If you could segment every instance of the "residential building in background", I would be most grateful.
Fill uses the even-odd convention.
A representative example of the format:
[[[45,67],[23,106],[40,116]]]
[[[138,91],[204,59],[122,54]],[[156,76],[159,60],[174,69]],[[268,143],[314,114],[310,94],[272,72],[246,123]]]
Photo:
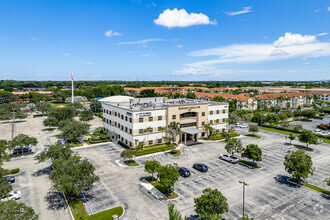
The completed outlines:
[[[165,130],[171,122],[175,121],[180,123],[181,133],[177,138],[176,143],[181,142],[185,143],[191,141],[196,141],[205,135],[203,128],[206,123],[211,123],[213,128],[217,129],[221,132],[227,130],[227,123],[229,107],[227,103],[202,100],[184,99],[169,99],[165,97],[143,98],[136,98],[125,96],[118,97],[114,96],[101,100],[103,109],[104,126],[109,132],[111,139],[120,141],[131,147],[135,147],[141,142],[146,146],[165,143],[167,134]]]
[[[296,109],[305,105],[309,106],[313,104],[313,97],[309,95],[304,93],[295,92],[293,93],[279,93],[269,94],[257,95],[255,99],[260,100],[261,104],[262,105],[268,108],[277,106],[281,108],[285,108]]]

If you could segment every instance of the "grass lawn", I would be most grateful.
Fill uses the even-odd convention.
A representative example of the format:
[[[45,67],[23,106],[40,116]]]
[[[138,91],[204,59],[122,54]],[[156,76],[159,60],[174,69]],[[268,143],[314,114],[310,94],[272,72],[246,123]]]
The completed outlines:
[[[139,165],[136,161],[132,160],[128,160],[130,161],[124,161],[125,164],[129,166],[139,166]]]
[[[67,103],[50,103],[51,107],[57,107],[63,105],[63,106],[67,106]]]
[[[250,134],[247,134],[243,136],[253,137],[254,138],[261,139],[261,137],[257,135]]]
[[[86,211],[83,208],[83,204],[81,200],[79,199],[75,199],[73,200],[68,200],[68,203],[72,212],[73,215],[76,220],[80,219],[93,220],[98,220],[107,219],[111,220],[113,219],[112,216],[116,214],[117,215],[120,217],[123,213],[123,209],[121,206],[106,210],[92,215],[88,215]]]
[[[279,129],[264,127],[259,127],[259,129],[260,129],[273,132],[282,134],[286,135],[290,135],[292,133],[297,137],[301,134],[299,133],[294,132],[279,130]],[[324,143],[326,143],[330,144],[330,140],[326,138],[316,137],[319,139],[323,140]]]
[[[227,141],[225,140],[223,140],[218,142],[227,143]]]
[[[181,151],[179,150],[174,150],[176,151],[171,151],[167,154],[169,154],[175,157],[180,157],[181,155]]]
[[[290,177],[289,181],[293,182],[306,187],[319,192],[327,195],[330,196],[330,191],[327,190],[316,186],[305,182],[300,182],[299,184],[299,181],[295,179],[291,178]]]
[[[253,163],[253,162],[242,160],[244,159],[239,159],[239,163],[241,163],[249,166],[257,169],[263,168],[262,167],[258,165]]]
[[[61,133],[59,134],[53,135],[53,137],[61,137]]]

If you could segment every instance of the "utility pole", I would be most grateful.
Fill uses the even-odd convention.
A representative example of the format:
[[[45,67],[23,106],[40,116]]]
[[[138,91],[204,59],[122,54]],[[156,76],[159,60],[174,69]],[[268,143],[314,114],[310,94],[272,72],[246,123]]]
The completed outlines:
[[[12,131],[11,134],[12,132],[11,136],[11,140],[15,139],[14,138],[14,134],[15,124],[15,113],[13,110],[12,115],[13,113],[12,120],[12,127],[11,125],[12,129]]]
[[[240,180],[239,183],[241,183],[243,186],[243,218],[245,215],[245,186],[248,186],[249,184],[245,182]]]

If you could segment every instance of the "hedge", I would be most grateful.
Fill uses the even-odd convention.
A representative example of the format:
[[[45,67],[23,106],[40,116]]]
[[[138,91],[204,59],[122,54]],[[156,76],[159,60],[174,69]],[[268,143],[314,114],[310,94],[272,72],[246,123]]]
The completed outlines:
[[[213,136],[209,139],[212,140],[219,140],[227,138],[222,135],[222,134],[218,134]],[[233,135],[233,136],[230,137],[236,137],[241,135],[235,132]]]
[[[138,150],[136,150],[136,156],[140,156],[154,153],[161,152],[173,149],[173,145],[169,145],[163,144],[162,145],[146,147],[146,148]]]
[[[126,149],[130,149],[132,147],[130,147],[124,143],[118,140],[118,144]]]
[[[4,175],[16,174],[20,172],[20,169],[18,168],[14,168],[16,169],[9,170],[5,170]]]

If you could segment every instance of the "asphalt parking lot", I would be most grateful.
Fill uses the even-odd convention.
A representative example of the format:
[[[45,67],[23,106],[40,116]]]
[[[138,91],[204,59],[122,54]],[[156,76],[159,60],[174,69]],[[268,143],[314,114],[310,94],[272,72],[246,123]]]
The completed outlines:
[[[330,212],[327,208],[330,203],[330,198],[309,189],[291,184],[287,181],[289,174],[285,171],[283,166],[284,156],[288,150],[298,150],[294,147],[284,145],[285,135],[262,131],[258,133],[263,139],[256,139],[249,137],[242,137],[243,145],[254,143],[263,149],[263,161],[258,164],[264,168],[257,170],[238,164],[233,165],[218,158],[219,153],[224,153],[224,143],[216,142],[208,142],[183,148],[183,154],[179,159],[165,154],[152,155],[135,160],[143,165],[144,160],[157,159],[163,164],[174,163],[190,169],[193,174],[187,178],[180,177],[174,188],[180,197],[173,201],[178,209],[186,216],[194,215],[194,204],[193,199],[201,194],[202,190],[209,187],[218,189],[228,198],[229,212],[224,215],[225,218],[238,219],[242,214],[242,186],[237,182],[242,179],[250,184],[246,189],[246,204],[245,209],[248,214],[256,219],[328,219]],[[160,219],[166,219],[167,213],[167,204],[158,201],[140,190],[137,184],[140,178],[147,175],[144,171],[143,166],[138,168],[123,168],[118,166],[115,161],[119,159],[120,148],[112,144],[105,144],[95,147],[77,148],[77,152],[92,161],[102,181],[87,195],[88,206],[95,212],[121,205],[127,210],[123,219],[152,219],[156,216]],[[307,181],[323,188],[329,188],[323,181],[329,174],[328,168],[330,164],[330,149],[328,144],[312,145],[315,151],[307,153],[312,156],[316,170],[314,176],[309,177]],[[209,170],[206,174],[192,169],[192,164],[198,162],[204,163],[209,166]],[[236,129],[240,133],[246,133],[247,129]]]
[[[310,122],[306,121],[298,121],[290,123],[290,125],[294,125],[298,124],[302,125],[304,129],[315,131],[313,130],[318,129],[320,128],[317,128],[317,125],[322,123],[325,124],[329,124],[330,122],[330,116],[328,115],[322,119],[314,119]]]

